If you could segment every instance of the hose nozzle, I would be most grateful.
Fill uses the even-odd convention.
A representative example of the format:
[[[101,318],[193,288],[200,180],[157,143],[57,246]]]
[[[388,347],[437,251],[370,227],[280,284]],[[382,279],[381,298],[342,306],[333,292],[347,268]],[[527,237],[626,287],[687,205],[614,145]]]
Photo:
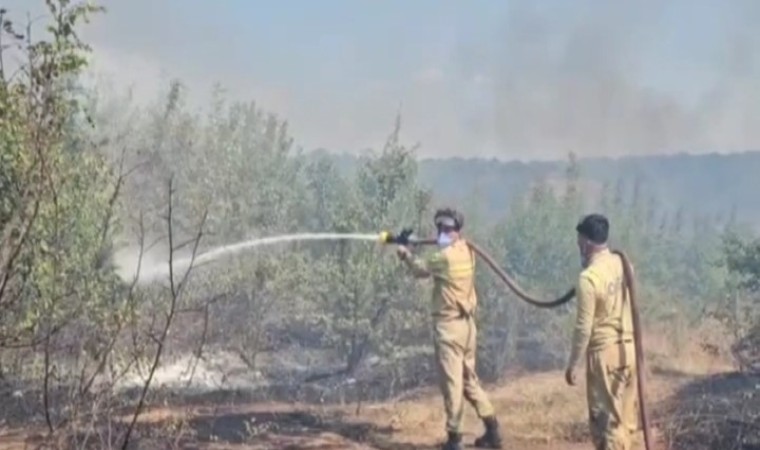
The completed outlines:
[[[388,231],[381,231],[379,234],[378,239],[380,243],[387,244],[391,243],[390,241],[392,237],[392,233]]]
[[[406,228],[397,234],[387,231],[380,232],[379,237],[379,242],[386,244],[408,245],[413,244],[415,240],[412,236],[413,230],[410,228]]]

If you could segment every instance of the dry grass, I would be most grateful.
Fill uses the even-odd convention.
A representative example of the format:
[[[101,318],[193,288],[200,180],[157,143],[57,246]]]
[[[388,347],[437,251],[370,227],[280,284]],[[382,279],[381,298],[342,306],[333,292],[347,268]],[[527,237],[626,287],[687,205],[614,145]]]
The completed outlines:
[[[558,371],[524,376],[506,382],[500,386],[490,388],[489,393],[500,418],[504,434],[516,443],[549,445],[553,448],[561,448],[576,443],[588,442],[587,419],[585,388],[582,382],[576,387],[566,386],[563,373]],[[395,429],[394,437],[401,442],[429,445],[432,440],[444,438],[442,428],[444,421],[441,400],[436,392],[430,392],[421,398],[391,404],[370,406],[358,418]],[[659,407],[677,389],[690,381],[691,377],[654,375],[649,379],[648,398],[650,409]],[[465,413],[465,434],[472,438],[483,430],[472,408],[468,408]]]
[[[156,430],[183,429],[182,448],[217,449],[320,448],[407,450],[415,448],[434,448],[444,437],[443,427],[444,417],[442,401],[437,389],[430,388],[407,394],[405,398],[380,404],[361,405],[357,412],[356,405],[323,407],[299,404],[267,403],[178,407],[153,407],[141,417],[140,428]],[[501,419],[502,429],[512,448],[553,449],[588,448],[584,383],[574,387],[566,386],[562,372],[558,371],[507,377],[501,384],[486,387]],[[699,376],[723,371],[728,367],[724,356],[701,346],[702,337],[719,342],[707,329],[692,334],[699,337],[684,345],[673,345],[675,339],[664,334],[650,333],[647,337],[649,375],[648,380],[648,401],[650,410],[658,410],[681,388]],[[0,430],[0,450],[25,448],[23,443],[30,430]],[[467,407],[465,414],[465,439],[470,441],[483,430],[472,408]],[[166,448],[165,444],[157,444],[156,448]]]
[[[432,448],[444,438],[442,401],[437,391],[429,389],[418,392],[414,398],[388,403],[363,406],[357,415],[354,407],[317,407],[309,405],[279,403],[180,408],[163,407],[150,409],[141,419],[141,427],[161,428],[182,422],[190,431],[184,442],[194,444],[186,448],[218,449],[299,448],[341,448],[401,450],[416,448]],[[515,448],[542,448],[569,449],[587,441],[584,386],[570,387],[565,384],[561,371],[520,377],[500,385],[489,387],[488,391],[500,417],[504,434]],[[650,383],[650,403],[663,398],[685,380],[675,381],[673,377],[655,376]],[[470,441],[483,430],[472,408],[465,411],[465,438]],[[23,448],[24,435],[15,431],[16,435],[0,434],[0,449]]]
[[[706,320],[695,328],[688,328],[688,325],[676,324],[666,329],[652,329],[645,334],[644,341],[647,357],[647,363],[650,373],[671,374],[690,376],[700,376],[726,372],[734,369],[731,353],[731,344],[733,340],[720,323],[710,320]]]
[[[501,385],[488,387],[489,395],[499,415],[504,433],[516,440],[548,443],[556,441],[575,441],[579,436],[579,424],[582,428],[585,415],[583,387],[572,388],[566,385],[562,373],[556,372],[526,376],[507,381]],[[416,398],[389,404],[375,405],[365,408],[359,418],[393,428],[397,437],[406,441],[419,443],[429,441],[432,436],[442,440],[444,417],[442,401],[437,391],[427,390]],[[472,408],[468,406],[465,411],[464,426],[467,435],[473,437],[482,431],[482,427]]]

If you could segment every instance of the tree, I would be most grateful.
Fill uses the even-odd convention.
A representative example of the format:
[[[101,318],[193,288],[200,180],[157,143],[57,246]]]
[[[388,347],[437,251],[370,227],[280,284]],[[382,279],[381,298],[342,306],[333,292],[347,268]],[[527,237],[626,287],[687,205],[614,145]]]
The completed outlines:
[[[100,434],[102,422],[122,400],[113,394],[124,373],[145,355],[119,351],[128,329],[135,342],[145,338],[154,347],[148,377],[126,433],[109,433],[106,447],[120,439],[125,447],[142,408],[177,308],[183,282],[170,284],[169,308],[156,308],[166,319],[152,322],[143,336],[138,333],[151,292],[137,291],[135,282],[118,278],[112,259],[115,235],[121,232],[121,194],[131,170],[123,157],[115,165],[94,137],[91,118],[84,106],[87,98],[78,82],[89,48],[77,38],[78,25],[103,9],[89,4],[71,4],[68,0],[46,1],[51,18],[47,37],[32,36],[30,25],[22,35],[0,9],[0,188],[3,194],[0,203],[0,354],[4,378],[24,392],[41,393],[38,405],[33,394],[25,397],[26,407],[44,415],[50,445],[67,448],[86,446]],[[11,74],[3,64],[8,51],[20,57],[20,66]],[[168,232],[172,237],[172,205],[169,201]],[[90,423],[94,432],[83,435],[77,429]],[[14,413],[9,407],[4,413],[12,417]],[[170,255],[176,250],[170,240]]]
[[[416,286],[392,254],[371,249],[365,244],[340,242],[332,245],[331,254],[324,257],[318,266],[318,278],[325,281],[315,293],[316,304],[320,313],[317,325],[325,330],[326,345],[333,345],[345,358],[345,373],[353,373],[371,351],[387,356],[394,353],[401,340],[420,333],[419,319],[423,313]],[[428,196],[417,187],[414,150],[400,144],[400,118],[397,118],[396,125],[380,155],[365,157],[348,194],[339,195],[341,206],[330,221],[337,231],[371,230],[376,231],[417,223],[428,208]],[[325,188],[317,193],[324,201]]]

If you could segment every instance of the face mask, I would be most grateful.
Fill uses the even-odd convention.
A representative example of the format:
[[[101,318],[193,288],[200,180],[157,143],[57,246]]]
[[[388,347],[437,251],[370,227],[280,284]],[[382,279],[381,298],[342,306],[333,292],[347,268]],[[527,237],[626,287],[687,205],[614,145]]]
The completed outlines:
[[[439,248],[444,248],[450,245],[453,241],[451,237],[446,233],[439,233],[437,241]]]

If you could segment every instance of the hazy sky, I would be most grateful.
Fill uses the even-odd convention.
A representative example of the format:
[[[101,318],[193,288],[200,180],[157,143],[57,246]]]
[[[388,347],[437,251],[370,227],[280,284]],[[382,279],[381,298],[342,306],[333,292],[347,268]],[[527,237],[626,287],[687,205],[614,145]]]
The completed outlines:
[[[118,84],[134,83],[139,99],[148,99],[173,76],[182,79],[195,95],[207,95],[216,81],[223,84],[233,98],[257,101],[261,106],[288,119],[297,143],[307,149],[323,147],[339,151],[355,151],[369,146],[378,147],[391,128],[397,110],[403,114],[405,140],[422,143],[421,156],[492,156],[508,159],[538,159],[560,157],[572,150],[583,156],[760,149],[760,80],[757,76],[760,42],[760,2],[749,0],[592,1],[588,0],[384,0],[216,0],[104,0],[108,13],[97,18],[84,35],[94,46],[98,69],[110,74]],[[13,12],[40,7],[44,0],[0,0]]]

